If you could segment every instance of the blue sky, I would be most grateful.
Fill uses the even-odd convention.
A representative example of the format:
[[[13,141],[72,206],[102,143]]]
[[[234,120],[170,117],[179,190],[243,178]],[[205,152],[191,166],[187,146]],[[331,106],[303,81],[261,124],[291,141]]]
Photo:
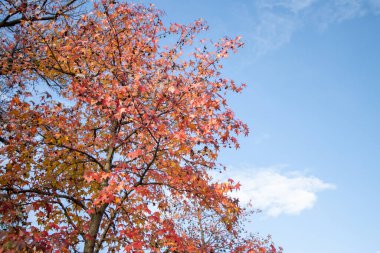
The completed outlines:
[[[185,1],[163,0],[151,2],[167,13],[166,20],[187,23],[198,18],[205,18],[211,29],[202,36],[216,39],[224,35],[242,35],[246,44],[244,48],[225,62],[225,75],[241,82],[248,83],[248,87],[242,95],[232,96],[230,100],[232,107],[239,117],[249,124],[251,132],[250,137],[241,139],[241,149],[224,151],[220,160],[229,166],[231,177],[239,179],[243,184],[240,196],[243,202],[250,198],[263,212],[253,217],[253,222],[248,225],[250,230],[266,235],[270,233],[276,243],[284,247],[286,253],[380,253],[380,161],[380,9],[380,0],[285,0]]]

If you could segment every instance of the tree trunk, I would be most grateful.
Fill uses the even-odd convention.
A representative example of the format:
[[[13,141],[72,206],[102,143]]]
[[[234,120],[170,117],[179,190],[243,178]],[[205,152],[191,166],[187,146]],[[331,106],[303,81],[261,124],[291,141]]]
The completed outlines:
[[[94,253],[95,248],[97,240],[97,237],[102,220],[104,214],[106,209],[108,206],[108,204],[104,204],[98,209],[96,209],[95,213],[91,216],[90,227],[89,226],[88,238],[85,239],[84,251],[82,252],[87,253]],[[104,171],[108,172],[111,170],[111,166],[113,159],[115,149],[112,145],[108,149],[106,160],[107,161],[103,169]],[[113,134],[111,139],[116,135],[117,129],[117,123],[113,122],[111,130]],[[108,182],[106,178],[101,184],[102,188],[107,186]]]
[[[93,253],[95,248],[97,234],[98,234],[100,226],[102,219],[103,216],[107,206],[107,204],[103,204],[91,217],[91,220],[88,234],[88,238],[86,239],[83,252],[86,253]]]

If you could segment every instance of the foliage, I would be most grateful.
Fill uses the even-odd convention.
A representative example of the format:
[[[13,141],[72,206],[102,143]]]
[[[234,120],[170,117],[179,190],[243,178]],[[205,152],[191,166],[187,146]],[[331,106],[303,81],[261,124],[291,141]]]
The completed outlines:
[[[226,225],[225,221],[229,217],[224,213],[217,213],[214,211],[206,208],[193,200],[186,200],[172,208],[165,214],[175,221],[177,231],[191,238],[190,242],[196,246],[191,252],[200,252],[204,253],[213,252],[261,252],[269,252],[278,253],[283,252],[281,248],[277,249],[273,244],[269,236],[264,239],[255,234],[249,233],[244,229],[244,225],[250,221],[249,218],[255,212],[248,207],[241,210],[235,222]],[[238,199],[233,200],[237,203]]]
[[[219,183],[212,181],[209,172],[221,167],[217,162],[219,148],[231,146],[238,148],[237,135],[248,133],[247,126],[235,117],[227,104],[226,91],[241,92],[242,86],[222,77],[220,61],[241,46],[240,38],[224,38],[215,44],[208,41],[194,41],[196,34],[208,28],[201,19],[189,25],[172,24],[166,28],[161,20],[162,13],[151,6],[107,2],[95,3],[92,11],[75,18],[69,16],[72,1],[51,9],[57,12],[52,19],[40,18],[50,16],[49,11],[39,12],[38,5],[31,14],[23,9],[7,10],[10,16],[16,10],[21,17],[2,21],[20,20],[12,26],[4,25],[3,29],[15,27],[11,33],[7,33],[1,44],[0,72],[2,89],[7,90],[9,100],[3,110],[0,132],[0,184],[1,200],[0,204],[1,224],[7,229],[0,233],[0,240],[4,251],[85,252],[98,252],[105,249],[109,252],[202,252],[198,239],[182,229],[184,222],[168,214],[168,210],[175,209],[185,216],[195,203],[206,213],[210,213],[224,229],[223,237],[236,236],[236,229],[244,210],[227,194],[240,186],[232,181]],[[257,239],[239,240],[239,250],[229,249],[235,252],[275,252],[274,248],[250,247]],[[200,48],[193,49],[192,43],[200,44]],[[164,39],[169,42],[169,46],[163,46]],[[42,82],[53,88],[49,90]],[[52,5],[60,3],[51,0]],[[190,49],[191,54],[183,56]]]

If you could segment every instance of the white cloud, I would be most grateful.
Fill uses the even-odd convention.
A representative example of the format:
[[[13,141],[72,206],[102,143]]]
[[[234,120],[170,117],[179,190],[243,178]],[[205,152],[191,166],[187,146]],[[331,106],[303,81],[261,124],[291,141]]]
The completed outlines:
[[[253,43],[253,49],[256,56],[260,56],[264,55],[273,50],[277,49],[283,45],[289,42],[294,31],[296,30],[297,24],[295,21],[288,17],[286,17],[269,12],[266,12],[260,16],[260,18],[257,24],[254,28],[252,37]]]
[[[366,15],[371,14],[380,15],[380,0],[333,0],[329,1],[319,0],[260,0],[241,6],[239,13],[240,17],[251,24],[252,30],[250,37],[253,53],[255,57],[259,57],[279,48],[290,41],[294,33],[303,27],[313,28],[317,28],[322,31],[326,29],[332,24],[339,23]],[[251,9],[256,13],[254,14],[246,10]]]
[[[317,193],[321,191],[336,188],[333,184],[327,183],[316,177],[304,175],[299,172],[294,172],[286,173],[282,170],[275,167],[270,168],[254,169],[233,169],[228,173],[231,173],[233,179],[240,182],[242,186],[240,191],[232,194],[234,197],[238,197],[242,204],[246,204],[252,201],[253,207],[262,210],[267,216],[275,217],[284,214],[296,215],[304,210],[312,208],[315,204],[317,199]]]
[[[370,0],[370,4],[376,14],[380,14],[380,0]],[[380,251],[378,252],[379,253],[380,253]]]
[[[316,0],[263,0],[265,1],[260,1],[260,3],[261,7],[268,8],[274,8],[281,7],[289,10],[295,13],[300,11],[308,7],[313,4]]]
[[[337,0],[333,1],[327,1],[327,3],[322,5],[314,11],[314,15],[312,17],[314,22],[319,28],[326,29],[330,24],[337,23],[363,16],[368,12],[367,8],[363,0]]]

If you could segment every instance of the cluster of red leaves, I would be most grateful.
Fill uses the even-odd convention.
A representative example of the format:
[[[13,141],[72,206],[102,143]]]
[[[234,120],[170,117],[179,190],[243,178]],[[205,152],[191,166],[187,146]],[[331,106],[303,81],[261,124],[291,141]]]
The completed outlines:
[[[0,203],[0,221],[9,230],[0,234],[3,250],[16,250],[21,247],[50,252],[72,251],[97,252],[103,250],[133,252],[197,252],[201,250],[198,239],[180,227],[185,222],[167,214],[173,208],[185,215],[192,207],[189,200],[195,201],[206,212],[213,213],[225,230],[222,236],[235,236],[242,210],[235,201],[228,197],[228,193],[240,187],[232,181],[220,183],[212,181],[208,173],[218,167],[217,160],[220,147],[238,146],[237,135],[248,134],[247,126],[235,117],[227,104],[226,91],[240,92],[243,87],[221,76],[220,61],[241,46],[240,38],[224,38],[216,43],[194,40],[196,35],[208,27],[200,20],[188,25],[173,24],[166,28],[161,21],[161,13],[152,7],[103,1],[95,4],[91,12],[81,15],[79,19],[66,18],[60,21],[33,22],[30,18],[21,20],[18,32],[3,39],[1,46],[2,57],[0,66],[3,84],[13,91],[2,118],[0,156],[0,191],[12,204],[12,208],[7,208],[7,200]],[[239,239],[238,245],[230,241],[230,252],[276,252],[252,237]],[[24,218],[22,226],[16,224],[19,218],[17,209],[28,212],[34,221],[28,223]],[[60,88],[51,96],[41,83]],[[186,50],[193,47],[193,43],[201,45],[188,55],[183,55]],[[162,46],[162,38],[171,37],[168,46]]]

